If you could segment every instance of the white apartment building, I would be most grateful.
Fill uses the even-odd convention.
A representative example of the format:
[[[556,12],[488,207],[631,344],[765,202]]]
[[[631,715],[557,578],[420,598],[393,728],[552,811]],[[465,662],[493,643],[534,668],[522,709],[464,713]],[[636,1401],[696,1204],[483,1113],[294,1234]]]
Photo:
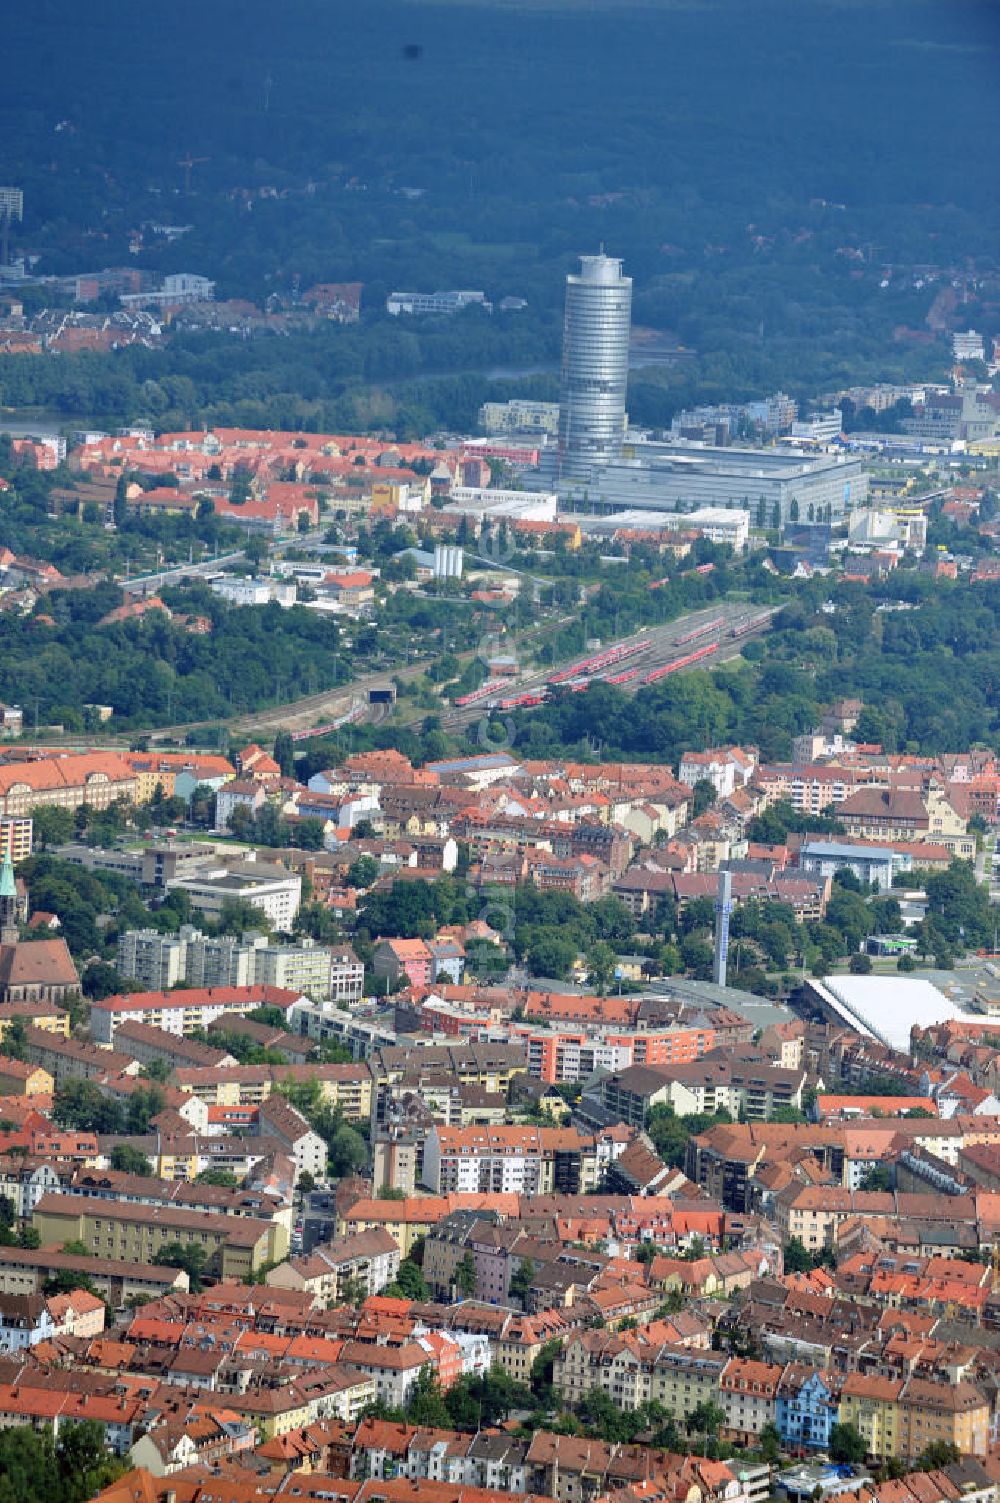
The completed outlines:
[[[732,1357],[721,1375],[718,1401],[725,1414],[724,1430],[726,1437],[741,1445],[752,1444],[766,1426],[775,1423],[777,1391],[784,1368],[780,1365]]]
[[[327,999],[330,994],[332,956],[330,950],[307,939],[297,946],[259,945],[255,948],[255,980],[259,983],[300,992],[318,999]]]
[[[446,290],[429,293],[394,291],[386,300],[386,311],[393,316],[406,315],[452,315],[469,306],[476,305],[492,313],[492,304],[487,300],[484,292],[473,290]]]
[[[956,331],[953,335],[953,355],[957,361],[971,360],[985,361],[985,349],[983,336],[976,330],[970,329],[966,331]]]
[[[227,899],[240,899],[265,913],[271,929],[288,932],[291,928],[301,902],[301,877],[280,865],[261,862],[252,859],[230,866],[211,869],[206,872],[178,878],[168,883],[168,889],[179,888],[189,893],[193,907],[210,919],[217,920]]]
[[[0,220],[7,214],[11,221],[16,220],[20,222],[23,217],[23,189],[13,186],[0,186]]]
[[[841,409],[835,408],[828,412],[818,413],[806,418],[793,421],[791,429],[792,440],[802,440],[815,443],[830,443],[842,433],[843,415]]]
[[[118,1026],[127,1021],[145,1023],[178,1036],[189,1035],[196,1029],[205,1029],[218,1018],[227,1014],[243,1016],[266,1004],[275,1002],[276,994],[268,988],[257,986],[242,988],[192,988],[180,990],[139,992],[102,999],[92,1004],[89,1027],[96,1044],[111,1046]]]
[[[559,417],[559,404],[555,402],[545,402],[528,399],[512,399],[506,402],[486,402],[479,410],[479,421],[481,428],[487,433],[493,435],[506,435],[524,432],[543,433],[552,438],[558,437]]]
[[[244,987],[256,984],[294,990],[317,1000],[359,1001],[363,990],[363,967],[352,952],[338,955],[308,939],[295,946],[269,944],[260,934],[209,936],[187,924],[175,935],[164,935],[150,929],[127,931],[121,938],[118,963],[123,974],[141,983],[148,990],[166,990],[183,982],[192,987]],[[336,994],[333,983],[336,969]]]
[[[733,747],[696,752],[687,752],[682,756],[677,777],[682,784],[693,789],[699,781],[709,781],[720,799],[728,797],[738,788],[744,787],[749,782],[757,763],[756,752]]]
[[[582,1136],[574,1130],[503,1125],[457,1128],[435,1124],[424,1145],[423,1183],[436,1194],[459,1193],[500,1194],[585,1193],[596,1188],[607,1157],[597,1139]]]
[[[255,818],[266,802],[265,788],[259,783],[253,780],[239,780],[230,782],[216,791],[216,809],[214,827],[217,832],[224,833],[229,831],[232,817],[237,808],[245,808],[250,818]]]
[[[205,937],[200,931],[185,925],[181,932],[186,938],[186,967],[184,979],[191,987],[249,986],[260,979],[256,974],[255,943],[262,941],[262,936],[255,935],[239,938],[232,936]]]
[[[267,577],[252,578],[248,577],[223,576],[212,580],[210,588],[212,592],[230,604],[236,606],[259,606],[275,601],[283,608],[288,608],[296,603],[297,589],[294,579],[290,580]]]
[[[331,952],[330,980],[329,999],[339,1005],[354,1006],[362,1002],[364,991],[364,967],[353,951],[348,950],[341,952]]]
[[[118,968],[122,976],[135,980],[148,990],[168,990],[186,979],[186,944],[180,936],[163,934],[154,929],[125,931],[119,942]]]

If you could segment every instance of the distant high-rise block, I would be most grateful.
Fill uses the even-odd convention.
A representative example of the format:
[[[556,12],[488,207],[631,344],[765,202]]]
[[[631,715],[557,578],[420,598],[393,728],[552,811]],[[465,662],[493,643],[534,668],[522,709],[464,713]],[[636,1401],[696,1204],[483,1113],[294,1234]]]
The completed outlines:
[[[625,430],[632,280],[622,275],[622,261],[602,255],[581,257],[581,273],[567,276],[558,453],[560,475],[578,475],[620,458]]]
[[[11,220],[23,220],[23,191],[20,187],[8,186],[0,186],[0,220],[6,215]]]

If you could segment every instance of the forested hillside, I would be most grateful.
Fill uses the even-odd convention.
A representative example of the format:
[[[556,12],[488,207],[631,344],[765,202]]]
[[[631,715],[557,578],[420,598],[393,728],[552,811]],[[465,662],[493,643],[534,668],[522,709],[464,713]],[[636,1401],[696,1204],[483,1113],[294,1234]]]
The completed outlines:
[[[52,1],[26,10],[5,38],[5,91],[0,103],[4,180],[24,185],[26,214],[13,242],[40,255],[39,272],[65,274],[130,263],[154,272],[189,269],[217,278],[219,297],[287,300],[316,281],[363,281],[364,350],[349,330],[278,350],[212,335],[163,356],[161,391],[140,357],[103,362],[113,376],[67,360],[60,404],[110,415],[292,423],[465,420],[483,394],[482,372],[555,366],[564,275],[578,253],[605,241],[635,278],[634,322],[676,334],[699,358],[670,377],[635,375],[629,405],[639,421],[658,421],[695,392],[732,397],[781,384],[800,394],[867,377],[932,374],[946,365],[945,341],[923,345],[930,308],[950,271],[997,269],[1000,189],[976,145],[1000,138],[998,7],[981,0],[872,0],[872,4],[718,0],[711,4],[535,7],[330,0],[179,3],[165,11],[109,0],[96,9]],[[525,296],[529,308],[516,315],[394,326],[381,310],[392,288],[482,287],[491,297]],[[10,366],[0,399],[50,402],[43,371]],[[413,385],[441,372],[479,372],[476,386]],[[354,387],[385,387],[381,409],[351,401]],[[155,223],[185,228],[179,241],[149,231]],[[980,316],[976,286],[962,316]],[[141,251],[129,243],[144,224]]]

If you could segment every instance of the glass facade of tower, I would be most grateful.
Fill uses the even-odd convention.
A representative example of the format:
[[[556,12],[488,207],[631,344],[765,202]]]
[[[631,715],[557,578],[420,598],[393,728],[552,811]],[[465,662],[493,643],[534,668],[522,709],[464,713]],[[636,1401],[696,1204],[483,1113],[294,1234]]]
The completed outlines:
[[[601,255],[581,257],[581,272],[567,277],[564,332],[558,455],[560,476],[584,475],[592,466],[610,463],[620,458],[625,430],[632,280],[622,275],[620,260]]]

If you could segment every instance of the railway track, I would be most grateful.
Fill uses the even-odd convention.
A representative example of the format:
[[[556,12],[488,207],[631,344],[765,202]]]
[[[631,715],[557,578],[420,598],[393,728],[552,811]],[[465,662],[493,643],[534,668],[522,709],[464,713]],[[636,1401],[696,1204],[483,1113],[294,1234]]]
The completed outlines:
[[[726,607],[721,613],[717,606],[713,612],[702,612],[703,620],[687,618],[633,637],[556,672],[539,670],[504,687],[485,686],[441,717],[444,730],[458,729],[490,713],[535,708],[548,700],[554,688],[580,692],[596,681],[613,683],[632,693],[673,673],[738,657],[744,641],[767,630],[774,610],[748,607]]]

